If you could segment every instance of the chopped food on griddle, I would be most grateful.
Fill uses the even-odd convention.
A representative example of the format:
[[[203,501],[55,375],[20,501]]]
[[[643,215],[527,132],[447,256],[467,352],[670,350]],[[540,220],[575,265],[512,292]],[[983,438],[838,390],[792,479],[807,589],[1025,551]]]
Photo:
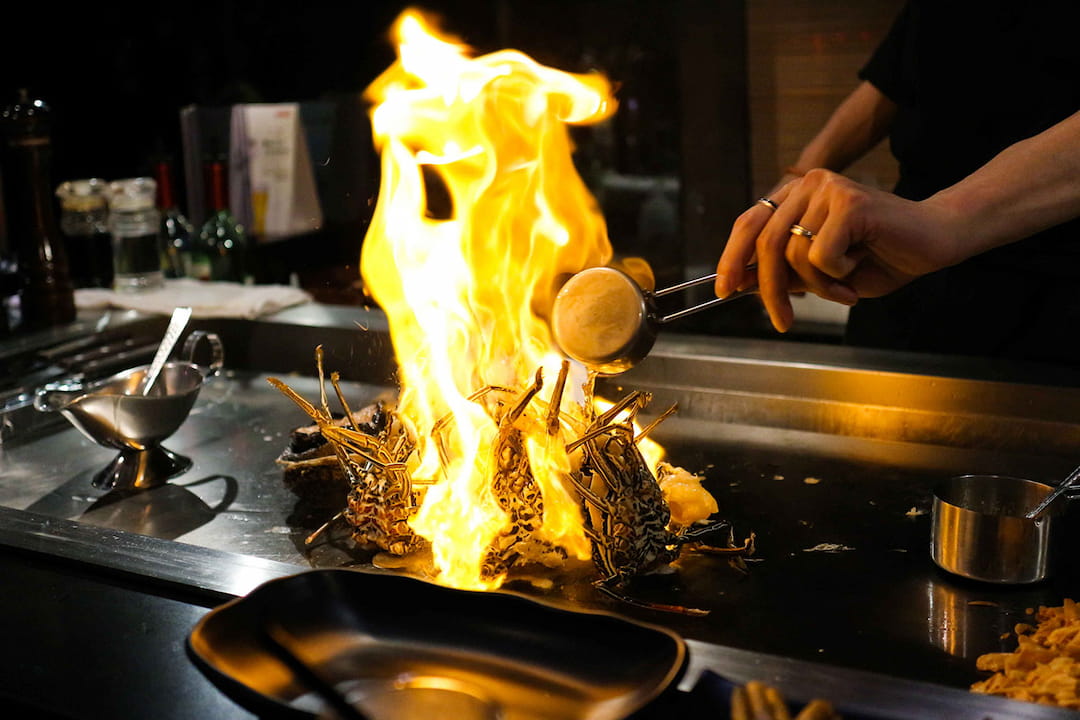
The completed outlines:
[[[1019,647],[1011,653],[990,653],[980,656],[976,662],[977,669],[994,673],[991,677],[972,685],[971,690],[978,693],[997,695],[1009,698],[1066,708],[1080,711],[1080,608],[1073,600],[1065,598],[1061,607],[1040,607],[1036,614],[1037,626],[1021,623],[1015,627]]]

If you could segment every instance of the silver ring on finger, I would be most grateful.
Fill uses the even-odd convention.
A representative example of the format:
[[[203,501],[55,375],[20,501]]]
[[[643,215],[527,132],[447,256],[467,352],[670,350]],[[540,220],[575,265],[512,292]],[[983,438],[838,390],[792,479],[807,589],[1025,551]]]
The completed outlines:
[[[801,225],[797,224],[793,224],[790,228],[790,233],[796,235],[811,239],[815,236],[815,233]]]
[[[773,211],[777,210],[778,204],[769,198],[767,197],[761,197],[756,200],[756,204],[762,205],[768,208]]]

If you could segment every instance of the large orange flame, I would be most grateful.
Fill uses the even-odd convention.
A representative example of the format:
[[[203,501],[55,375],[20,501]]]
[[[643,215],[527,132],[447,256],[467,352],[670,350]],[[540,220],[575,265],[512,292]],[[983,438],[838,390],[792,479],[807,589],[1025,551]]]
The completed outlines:
[[[479,568],[485,551],[509,521],[491,492],[497,424],[470,395],[486,386],[525,389],[541,367],[547,382],[538,399],[548,400],[562,359],[555,349],[544,315],[564,275],[608,262],[612,253],[603,217],[572,163],[568,124],[600,122],[616,110],[611,87],[603,76],[570,74],[540,65],[518,51],[503,51],[475,57],[457,40],[436,34],[417,11],[406,11],[393,27],[399,59],[368,88],[374,137],[382,159],[382,183],[374,216],[362,246],[361,271],[367,288],[387,314],[400,372],[400,415],[412,424],[420,445],[413,481],[429,486],[422,506],[410,525],[431,542],[440,582],[460,587],[481,588],[499,584],[501,578],[483,579]],[[543,538],[582,560],[590,554],[577,503],[563,480],[571,467],[562,441],[547,434],[535,415],[526,414],[518,423],[544,501]],[[429,205],[430,184],[443,185],[452,207],[435,213]],[[440,424],[444,455],[441,463],[432,427],[449,414],[454,420]],[[568,392],[563,413],[582,415]]]

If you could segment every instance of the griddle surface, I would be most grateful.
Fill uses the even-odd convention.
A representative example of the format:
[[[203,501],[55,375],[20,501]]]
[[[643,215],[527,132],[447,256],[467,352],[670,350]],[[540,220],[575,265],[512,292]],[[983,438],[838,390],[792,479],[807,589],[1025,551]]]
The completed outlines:
[[[704,619],[625,608],[626,614],[661,623],[690,638],[738,648],[964,688],[986,675],[975,670],[975,657],[986,652],[1010,651],[1015,648],[1014,625],[1031,620],[1025,609],[1061,604],[1064,597],[1080,597],[1074,563],[1067,560],[1054,579],[1031,586],[998,586],[963,580],[937,568],[929,558],[932,486],[955,469],[948,466],[958,459],[943,450],[940,467],[915,467],[812,453],[815,438],[772,436],[765,442],[751,443],[735,428],[717,426],[710,440],[681,435],[676,421],[660,439],[673,462],[706,475],[705,485],[719,501],[720,516],[733,521],[737,541],[754,531],[758,550],[744,577],[717,557],[684,552],[674,577],[643,578],[634,584],[635,596],[711,610]],[[878,454],[896,457],[903,448],[891,447]],[[989,462],[991,458],[974,453],[971,463]],[[874,455],[874,449],[865,447],[855,454]]]

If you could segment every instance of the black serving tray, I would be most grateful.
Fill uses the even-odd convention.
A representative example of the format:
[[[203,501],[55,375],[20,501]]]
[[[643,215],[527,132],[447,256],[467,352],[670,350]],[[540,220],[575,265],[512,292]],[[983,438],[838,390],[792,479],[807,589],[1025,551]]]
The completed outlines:
[[[188,636],[188,650],[201,670],[234,700],[264,717],[317,717],[332,707],[334,696],[345,697],[370,719],[435,720],[439,718],[499,718],[503,720],[582,718],[601,720],[631,717],[676,684],[688,661],[685,643],[673,632],[606,613],[572,611],[507,592],[477,592],[451,589],[404,576],[343,569],[309,571],[266,582],[245,596],[210,611]]]

